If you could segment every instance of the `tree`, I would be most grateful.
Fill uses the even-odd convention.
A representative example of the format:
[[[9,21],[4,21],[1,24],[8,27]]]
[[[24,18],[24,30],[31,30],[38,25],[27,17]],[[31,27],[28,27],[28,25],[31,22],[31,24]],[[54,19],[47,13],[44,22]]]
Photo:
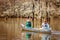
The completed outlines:
[[[10,4],[8,0],[0,0],[0,17],[3,13],[3,11],[5,11],[10,8]]]

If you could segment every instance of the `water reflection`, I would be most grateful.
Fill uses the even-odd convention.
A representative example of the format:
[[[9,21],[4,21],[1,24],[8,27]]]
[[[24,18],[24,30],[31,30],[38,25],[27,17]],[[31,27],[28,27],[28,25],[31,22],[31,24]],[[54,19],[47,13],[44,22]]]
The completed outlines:
[[[3,40],[25,40],[26,38],[25,38],[25,33],[23,33],[21,32],[20,25],[21,23],[25,23],[27,19],[26,18],[23,18],[23,20],[21,18],[9,18],[7,20],[5,18],[0,18],[0,38],[2,40],[3,39]],[[33,40],[34,39],[34,40],[60,40],[60,31],[55,31],[55,30],[52,33],[51,35],[48,35],[48,34],[42,34],[42,35],[37,33],[31,33],[32,34],[32,37],[31,38]],[[40,37],[39,35],[41,35]],[[24,21],[23,21],[24,20]],[[35,25],[36,26],[36,25]],[[39,25],[38,25],[39,26]],[[57,29],[58,29],[58,28]],[[2,31],[1,30],[2,30]],[[44,36],[44,37],[43,36]],[[51,37],[50,37],[51,36]],[[44,39],[45,38],[45,39]]]
[[[41,33],[29,32],[22,32],[22,36],[21,37],[22,39],[21,40],[56,40],[60,40],[60,34],[56,34],[56,32],[55,32],[51,34],[45,34]],[[29,38],[27,36],[27,39],[26,38],[26,33],[31,34]],[[59,33],[58,31],[57,33]]]
[[[42,34],[41,36],[41,40],[50,40],[50,35],[48,34]]]
[[[28,33],[27,31],[26,36],[26,40],[30,40],[31,37],[31,33]]]
[[[31,40],[31,35],[35,33],[32,32],[22,32],[21,35],[21,40]]]

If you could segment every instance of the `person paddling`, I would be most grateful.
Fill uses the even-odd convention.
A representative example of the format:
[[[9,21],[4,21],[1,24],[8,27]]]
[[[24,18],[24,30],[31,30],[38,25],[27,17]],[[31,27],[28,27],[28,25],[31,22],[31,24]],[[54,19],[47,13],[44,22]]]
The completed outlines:
[[[45,18],[42,24],[42,28],[47,29],[49,29],[49,24],[48,24],[46,19]]]
[[[26,22],[26,26],[25,24],[26,28],[31,28],[31,21],[29,20],[29,16],[27,21]],[[31,38],[31,34],[27,32],[26,33],[26,40],[29,40]]]

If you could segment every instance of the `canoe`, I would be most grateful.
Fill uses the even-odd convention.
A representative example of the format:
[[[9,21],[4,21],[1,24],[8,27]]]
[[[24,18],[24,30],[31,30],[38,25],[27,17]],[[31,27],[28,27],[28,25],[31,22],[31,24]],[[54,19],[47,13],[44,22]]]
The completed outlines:
[[[26,28],[25,25],[21,24],[22,31],[34,32],[37,33],[51,33],[51,28],[46,29],[44,28]]]

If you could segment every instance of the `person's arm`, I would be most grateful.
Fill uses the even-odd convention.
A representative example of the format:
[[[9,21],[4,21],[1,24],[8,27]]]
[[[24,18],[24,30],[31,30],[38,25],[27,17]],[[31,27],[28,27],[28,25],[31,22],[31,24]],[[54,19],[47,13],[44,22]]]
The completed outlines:
[[[48,26],[49,29],[49,24],[47,24]]]

